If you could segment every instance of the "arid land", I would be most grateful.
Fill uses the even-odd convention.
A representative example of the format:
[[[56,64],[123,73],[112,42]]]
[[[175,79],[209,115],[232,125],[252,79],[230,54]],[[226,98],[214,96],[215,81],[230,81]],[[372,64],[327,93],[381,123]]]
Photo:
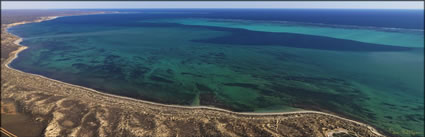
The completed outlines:
[[[370,126],[332,114],[315,111],[305,111],[274,113],[238,113],[211,107],[191,107],[161,104],[107,94],[90,89],[54,80],[38,75],[27,73],[7,67],[9,63],[26,47],[19,45],[20,38],[5,31],[8,27],[26,23],[39,22],[61,16],[102,13],[104,12],[84,11],[10,11],[2,14],[7,14],[6,18],[2,15],[1,46],[1,109],[2,127],[19,136],[127,136],[281,136],[296,137],[312,136],[316,137],[349,136],[369,137],[382,136],[378,131]]]

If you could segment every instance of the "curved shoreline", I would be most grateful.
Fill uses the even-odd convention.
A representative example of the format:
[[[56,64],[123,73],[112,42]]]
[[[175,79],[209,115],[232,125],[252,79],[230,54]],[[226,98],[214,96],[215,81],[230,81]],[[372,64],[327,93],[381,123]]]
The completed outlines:
[[[167,107],[185,109],[205,109],[223,112],[231,114],[249,116],[271,116],[275,115],[296,114],[319,114],[329,116],[343,120],[355,123],[368,128],[370,131],[378,136],[384,136],[371,126],[354,120],[349,119],[336,115],[328,113],[317,111],[304,110],[300,110],[285,112],[276,112],[270,113],[266,112],[262,113],[248,112],[235,112],[225,109],[207,106],[187,106],[175,105],[165,104],[148,101],[121,96],[102,92],[89,88],[81,86],[68,83],[53,79],[37,74],[28,73],[11,67],[9,65],[13,60],[17,58],[19,53],[29,47],[20,44],[23,39],[13,34],[8,32],[8,28],[19,25],[30,23],[36,23],[44,21],[51,20],[65,16],[49,16],[47,17],[43,17],[37,20],[31,21],[26,21],[9,24],[5,27],[6,33],[10,34],[18,39],[13,42],[15,45],[19,46],[18,49],[10,53],[9,55],[13,54],[13,57],[10,57],[5,61],[4,66],[9,69],[28,75],[31,75],[45,79],[53,81],[72,87],[86,90],[100,95],[105,96],[111,97],[115,99],[119,99],[127,101],[131,101],[141,103],[157,106],[163,107]]]

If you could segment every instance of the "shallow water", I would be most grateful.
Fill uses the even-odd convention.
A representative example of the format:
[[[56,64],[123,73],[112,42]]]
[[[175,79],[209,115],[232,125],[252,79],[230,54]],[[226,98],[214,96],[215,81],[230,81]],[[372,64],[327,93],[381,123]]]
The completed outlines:
[[[305,23],[292,22],[278,21],[261,21],[243,20],[221,19],[196,18],[194,19],[188,18],[190,19],[184,18],[186,19],[171,19],[155,20],[151,21],[147,20],[141,22],[156,22],[177,23],[186,25],[207,26],[211,26],[231,28],[238,28],[250,30],[254,31],[269,32],[284,32],[294,34],[303,34],[329,37],[342,39],[351,40],[362,42],[379,44],[388,45],[392,45],[412,47],[423,47],[424,43],[423,38],[423,30],[413,29],[406,29],[402,30],[395,28],[367,27],[344,25],[325,24]]]
[[[133,14],[112,14],[64,17],[40,23],[28,24],[13,27],[9,31],[24,38],[22,45],[28,46],[10,66],[28,72],[39,74],[55,79],[95,89],[109,93],[168,104],[213,106],[238,111],[266,112],[271,111],[286,111],[301,108],[328,111],[340,114],[369,123],[388,132],[399,133],[419,133],[423,137],[424,107],[424,77],[423,30],[401,29],[396,31],[360,26],[347,28],[347,26],[311,24],[291,22],[288,29],[288,22],[275,22],[241,19],[235,20],[208,18],[209,14],[203,16],[187,13],[180,15],[165,13],[147,14],[142,12]]]

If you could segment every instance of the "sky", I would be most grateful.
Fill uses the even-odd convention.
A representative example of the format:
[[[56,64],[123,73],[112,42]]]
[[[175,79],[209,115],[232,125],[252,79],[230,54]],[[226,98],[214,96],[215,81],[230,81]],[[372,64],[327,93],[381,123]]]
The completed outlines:
[[[182,1],[178,2],[174,1],[121,1],[122,2],[114,1],[6,1],[1,1],[1,9],[94,9],[98,8],[109,9],[116,8],[114,9],[123,8],[322,8],[327,9],[331,8],[348,9],[424,9],[424,1],[409,1],[405,2],[401,1],[360,1],[356,2],[350,1],[344,1],[340,2],[334,1],[270,1],[263,2],[257,1]]]

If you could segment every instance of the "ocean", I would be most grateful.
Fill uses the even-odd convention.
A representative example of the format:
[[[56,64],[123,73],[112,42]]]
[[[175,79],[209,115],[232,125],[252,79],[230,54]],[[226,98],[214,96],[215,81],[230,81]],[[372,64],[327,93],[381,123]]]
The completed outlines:
[[[367,123],[395,135],[406,136],[424,136],[424,35],[423,10],[364,10],[272,9],[147,9],[143,10],[134,9],[130,10],[117,10],[121,13],[61,17],[53,20],[16,26],[7,31],[23,38],[22,45],[30,47],[19,53],[19,57],[10,64],[12,68],[66,82],[95,89],[102,92],[161,103],[194,106],[211,106],[241,112],[279,112],[303,109],[330,112]]]

